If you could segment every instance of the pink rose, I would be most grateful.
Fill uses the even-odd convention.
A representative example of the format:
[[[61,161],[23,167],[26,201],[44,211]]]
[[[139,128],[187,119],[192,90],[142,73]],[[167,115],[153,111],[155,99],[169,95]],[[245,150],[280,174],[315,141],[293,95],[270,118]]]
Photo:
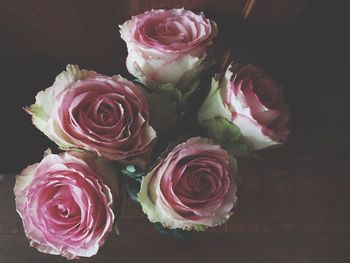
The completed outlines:
[[[212,43],[213,38],[217,35],[217,27],[215,23],[205,17],[203,13],[198,15],[188,10],[182,9],[163,10],[163,9],[148,11],[133,17],[120,26],[120,31],[122,39],[126,42],[128,50],[128,55],[126,63],[129,72],[140,80],[149,87],[162,90],[173,94],[178,97],[192,92],[196,87],[198,83],[193,83],[202,71],[208,66],[207,51],[208,46]]]
[[[40,162],[29,166],[17,176],[14,191],[16,199],[16,208],[22,219],[25,232],[30,242],[31,246],[45,253],[64,256],[69,259],[81,257],[89,257],[95,255],[106,239],[107,235],[112,229],[114,218],[113,210],[116,205],[118,192],[116,175],[107,164],[100,159],[95,159],[85,154],[67,152],[59,155],[49,154]]]
[[[201,126],[211,130],[210,125],[222,125],[222,123],[210,121],[219,116],[222,117],[232,123],[239,128],[243,141],[250,146],[254,150],[259,150],[271,146],[283,143],[287,138],[289,133],[288,126],[288,121],[290,117],[290,113],[287,105],[284,100],[282,88],[263,71],[255,66],[247,65],[241,67],[237,64],[231,64],[228,68],[223,78],[219,80],[217,78],[213,79],[211,90],[205,101],[199,110],[198,119]],[[225,129],[216,129],[218,133]],[[224,136],[217,133],[216,137]]]
[[[236,160],[228,155],[220,146],[211,143],[209,140],[198,137],[194,137],[181,144],[177,145],[168,155],[157,164],[153,170],[143,177],[138,198],[143,210],[147,215],[151,222],[159,222],[165,227],[172,229],[180,228],[186,230],[201,230],[219,225],[227,221],[231,214],[236,200],[236,184],[234,178],[237,168]]]
[[[131,82],[119,76],[108,77],[92,71],[81,70],[75,65],[68,65],[67,70],[58,75],[52,87],[38,93],[36,97],[36,103],[26,110],[33,115],[33,124],[63,149],[80,148],[95,152],[108,159],[115,160],[121,160],[141,155],[149,151],[156,137],[155,131],[149,124],[149,115],[148,104],[143,93],[140,88]]]

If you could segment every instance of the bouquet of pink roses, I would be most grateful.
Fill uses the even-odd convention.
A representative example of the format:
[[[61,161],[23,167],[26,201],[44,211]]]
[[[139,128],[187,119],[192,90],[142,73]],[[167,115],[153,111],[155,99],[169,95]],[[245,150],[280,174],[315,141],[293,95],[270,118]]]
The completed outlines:
[[[213,74],[211,84],[205,81],[215,63],[215,57],[212,51],[218,31],[216,23],[205,17],[203,13],[197,14],[185,9],[150,10],[133,17],[120,26],[121,37],[126,43],[128,54],[126,61],[127,70],[137,79],[129,80],[119,75],[107,76],[88,70],[82,70],[76,65],[68,65],[66,70],[57,76],[52,86],[38,93],[34,104],[24,109],[32,115],[33,124],[56,144],[62,152],[54,155],[49,149],[40,162],[27,167],[17,176],[14,190],[17,210],[22,219],[25,232],[32,246],[44,253],[60,255],[70,259],[95,255],[113,229],[118,230],[122,204],[126,193],[141,206],[148,218],[161,233],[180,238],[188,238],[192,232],[205,230],[225,223],[234,213],[237,200],[237,157],[251,154],[265,148],[282,144],[287,138],[290,113],[284,99],[281,87],[262,70],[254,66],[235,62],[227,63],[224,71]]]

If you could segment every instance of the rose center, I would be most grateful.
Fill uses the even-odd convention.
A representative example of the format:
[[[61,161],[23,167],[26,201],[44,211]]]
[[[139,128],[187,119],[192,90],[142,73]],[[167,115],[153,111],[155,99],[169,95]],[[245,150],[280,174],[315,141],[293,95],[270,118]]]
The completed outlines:
[[[103,127],[110,127],[114,125],[118,122],[122,116],[122,113],[120,108],[114,100],[107,97],[101,97],[103,98],[98,98],[94,100],[89,108],[86,112],[87,115],[90,120],[96,124]]]
[[[115,116],[115,112],[116,113],[113,107],[109,104],[102,103],[104,104],[101,104],[97,111],[98,121],[101,123],[111,124],[114,120]]]
[[[69,208],[64,205],[65,204],[60,203],[55,206],[56,207],[59,214],[60,215],[63,217],[68,217],[70,213]]]
[[[78,206],[74,200],[71,194],[71,192],[68,186],[56,186],[55,188],[57,191],[52,197],[44,206],[46,207],[45,211],[47,211],[49,216],[54,218],[55,216],[56,215],[62,218],[69,218],[74,217],[80,214],[80,210]]]
[[[182,196],[188,198],[199,200],[203,200],[204,201],[211,196],[216,188],[216,182],[213,174],[212,174],[204,168],[205,169],[201,168],[197,169],[189,169],[182,177],[176,187],[175,191],[179,194],[180,200]]]
[[[171,45],[175,43],[186,43],[191,41],[191,33],[189,28],[181,21],[176,17],[172,17],[162,21],[157,21],[157,23],[152,23],[152,26],[148,26],[146,30],[146,35],[155,40],[161,44],[167,45]]]
[[[201,192],[206,192],[210,191],[212,185],[211,184],[210,180],[204,175],[205,176],[201,176],[200,183]]]

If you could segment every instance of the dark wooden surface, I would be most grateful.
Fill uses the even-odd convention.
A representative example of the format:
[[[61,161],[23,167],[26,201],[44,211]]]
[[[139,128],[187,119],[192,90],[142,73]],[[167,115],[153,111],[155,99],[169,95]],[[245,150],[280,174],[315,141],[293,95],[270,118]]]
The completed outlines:
[[[55,146],[31,125],[30,119],[20,108],[33,102],[36,92],[50,86],[56,75],[69,63],[77,63],[86,68],[94,69],[106,74],[119,73],[126,75],[125,64],[126,49],[117,32],[117,25],[131,15],[152,8],[181,6],[205,11],[207,15],[217,21],[220,29],[219,44],[232,46],[236,56],[261,66],[283,85],[293,116],[291,122],[292,135],[287,145],[279,149],[264,152],[257,158],[240,160],[240,174],[243,178],[239,188],[239,204],[237,212],[227,224],[204,233],[197,233],[192,241],[180,241],[158,234],[148,222],[137,205],[130,201],[121,222],[121,236],[112,236],[97,256],[80,262],[182,262],[343,263],[350,263],[350,174],[349,133],[350,109],[348,99],[349,45],[347,41],[349,18],[344,1],[313,1],[303,10],[307,1],[295,1],[257,0],[244,23],[241,17],[247,1],[172,1],[171,6],[165,1],[12,1],[0,0],[0,72],[1,76],[0,131],[1,149],[0,174],[8,174],[0,177],[0,263],[65,262],[62,258],[39,253],[30,247],[24,235],[20,219],[15,210],[12,189],[14,182],[13,175],[28,164],[39,161],[45,148]]]
[[[121,236],[112,235],[98,255],[90,259],[82,259],[81,262],[220,262],[311,263],[350,262],[350,226],[349,191],[350,187],[349,170],[350,157],[336,151],[329,145],[310,147],[305,151],[304,143],[309,143],[310,138],[300,138],[299,142],[294,141],[288,146],[277,151],[266,153],[258,158],[249,160],[240,160],[240,173],[242,180],[239,189],[239,206],[236,214],[224,225],[203,233],[195,234],[194,239],[189,241],[180,241],[159,234],[148,222],[138,206],[129,199],[125,213],[121,220]],[[11,175],[2,184],[0,194],[0,262],[7,263],[16,262],[66,262],[60,257],[42,254],[31,248],[24,236],[20,218],[15,211],[12,189],[14,181]],[[319,144],[327,143],[320,138]]]

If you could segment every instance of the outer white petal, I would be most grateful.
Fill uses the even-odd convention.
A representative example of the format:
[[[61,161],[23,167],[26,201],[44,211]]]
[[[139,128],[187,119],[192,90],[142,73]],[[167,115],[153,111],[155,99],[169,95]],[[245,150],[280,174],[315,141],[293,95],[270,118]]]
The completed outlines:
[[[52,154],[48,151],[43,161],[29,166],[22,171],[21,174],[16,177],[16,183],[14,188],[14,192],[16,197],[16,208],[23,220],[23,224],[26,235],[30,241],[30,245],[41,252],[56,255],[61,255],[69,259],[76,259],[81,256],[90,257],[96,254],[105,241],[105,236],[112,228],[111,226],[114,220],[114,216],[112,208],[113,199],[111,190],[114,186],[118,186],[114,172],[108,164],[95,156],[95,154],[79,152],[66,152],[59,155]],[[107,180],[102,183],[101,181],[101,189],[107,199],[108,211],[111,215],[106,222],[106,226],[103,235],[99,236],[91,240],[87,240],[88,242],[81,247],[70,248],[72,247],[59,248],[45,239],[45,237],[41,231],[37,229],[30,216],[23,215],[23,209],[28,201],[26,194],[26,188],[31,183],[35,176],[39,176],[43,172],[47,172],[47,167],[40,167],[40,165],[46,166],[42,162],[49,162],[57,169],[57,165],[61,165],[60,162],[71,162],[83,165],[89,165],[90,168],[95,168],[98,174],[105,177],[102,178]],[[40,171],[40,169],[44,169],[46,171]],[[103,184],[108,181],[107,185]]]
[[[155,175],[151,172],[146,176],[142,179],[140,192],[138,194],[138,199],[142,207],[143,212],[146,214],[150,222],[154,223],[159,222],[165,227],[171,229],[175,229],[179,228],[188,230],[193,228],[193,223],[183,218],[179,215],[171,208],[164,203],[163,202],[158,195],[156,189],[159,185],[160,176],[152,181],[152,185],[150,182],[153,177]]]
[[[143,212],[147,215],[150,222],[157,222],[157,217],[155,211],[155,205],[151,199],[149,192],[149,188],[150,180],[152,179],[154,170],[142,178],[141,187],[139,192],[137,195],[137,197],[142,207]]]
[[[234,117],[233,122],[234,124],[239,127],[242,135],[242,139],[246,144],[251,146],[253,150],[260,150],[267,147],[279,144],[280,143],[273,140],[269,137],[264,134],[262,126],[254,120],[244,115],[238,114]]]
[[[199,110],[197,117],[198,121],[201,126],[205,125],[205,121],[213,118],[217,116],[221,116],[228,119],[229,121],[231,118],[231,113],[224,103],[222,99],[221,94],[219,87],[219,83],[218,78],[221,76],[217,75],[216,77],[212,79],[211,88],[208,95]]]
[[[132,31],[131,30],[131,20],[129,20],[125,21],[122,25],[119,25],[121,38],[127,43],[131,40],[131,39],[130,35]]]
[[[231,89],[231,85],[230,83],[232,79],[233,77],[234,79],[233,72],[236,69],[233,69],[234,65],[230,64],[226,71],[224,76],[220,82],[219,87],[221,95],[223,99],[227,97],[228,93],[229,94],[231,99],[227,106],[231,112],[234,112],[248,116],[252,118],[251,110],[244,100],[237,98],[240,96],[244,97],[244,95],[239,90],[239,94],[236,96]]]
[[[182,217],[175,212],[175,211],[165,204],[163,202],[158,194],[158,190],[161,178],[161,176],[153,177],[157,175],[153,174],[158,170],[158,164],[149,174],[142,178],[141,186],[140,190],[138,194],[138,199],[142,207],[143,212],[147,215],[149,221],[153,223],[160,222],[164,227],[172,229],[180,228],[185,229],[186,227],[191,225],[191,222],[181,221]],[[150,184],[151,179],[152,183]]]
[[[16,210],[23,220],[23,225],[25,233],[29,240],[31,246],[37,249],[42,252],[57,255],[61,254],[57,250],[53,248],[49,245],[43,244],[44,237],[40,231],[38,231],[31,221],[30,217],[24,217],[23,213],[23,209],[25,208],[27,201],[26,191],[25,190],[32,181],[35,175],[39,163],[34,163],[36,164],[30,165],[23,170],[20,174],[16,176],[16,180],[14,188],[15,200],[16,206]],[[26,223],[24,223],[25,219]]]
[[[39,92],[36,96],[36,102],[25,110],[32,115],[32,120],[34,125],[47,136],[62,148],[75,147],[68,135],[63,132],[56,121],[57,117],[55,114],[55,108],[61,96],[61,93],[71,85],[77,81],[97,75],[97,73],[93,71],[80,70],[77,65],[67,65],[66,70],[59,74],[56,78],[54,84],[50,87],[44,90]]]
[[[147,54],[147,51],[142,51],[138,48],[134,48],[131,44],[128,44],[128,56],[126,62],[127,68],[130,73],[141,80],[144,84],[154,86],[155,88],[159,85],[168,84],[168,83],[175,84],[180,81],[183,82],[187,80],[193,81],[207,65],[205,61],[206,53],[199,57],[188,55],[168,54],[164,54],[160,57],[151,54]]]
[[[225,118],[234,124],[240,129],[241,139],[244,143],[250,146],[252,150],[260,150],[267,147],[279,144],[264,133],[264,127],[257,122],[252,116],[250,108],[241,100],[229,90],[230,88],[230,82],[233,76],[233,72],[229,68],[233,66],[231,64],[219,82],[217,75],[215,80],[213,78],[211,89],[206,99],[202,105],[198,113],[198,118],[199,124],[206,129],[206,124],[210,123],[204,121],[220,116]],[[225,101],[227,94],[231,94],[230,105],[226,105]]]
[[[140,192],[138,194],[138,199],[142,207],[143,212],[147,215],[149,220],[154,223],[159,222],[165,227],[171,229],[196,230],[204,230],[209,227],[213,227],[222,224],[228,220],[231,214],[231,210],[237,200],[236,193],[236,186],[233,178],[237,171],[237,163],[234,158],[230,158],[230,173],[233,181],[233,185],[230,192],[219,209],[218,214],[198,220],[190,220],[185,218],[178,214],[164,198],[161,193],[160,184],[163,174],[167,172],[168,163],[165,161],[159,164],[147,175],[142,179]],[[196,137],[190,139],[185,143],[180,144],[173,149],[172,152],[176,152],[193,143],[206,143],[207,139]]]
[[[16,180],[15,184],[14,189],[15,198],[17,211],[18,211],[20,215],[22,214],[22,210],[26,202],[26,197],[23,193],[27,186],[30,184],[34,177],[36,169],[39,164],[40,163],[35,163],[37,164],[30,165],[25,168],[20,174],[16,176]]]
[[[94,71],[86,70],[80,70],[78,65],[76,65],[68,64],[66,67],[66,71],[64,71],[57,76],[54,83],[52,87],[53,89],[53,95],[56,96],[62,91],[69,87],[72,84],[80,80],[83,80],[88,78],[97,76],[99,74]]]
[[[185,55],[168,53],[162,54],[155,53],[154,50],[136,47],[134,43],[128,43],[127,41],[128,55],[126,61],[126,65],[129,72],[137,78],[148,87],[162,91],[178,99],[182,97],[190,95],[198,86],[197,79],[201,72],[209,66],[213,62],[206,59],[207,55],[206,52],[197,57],[189,54]]]

